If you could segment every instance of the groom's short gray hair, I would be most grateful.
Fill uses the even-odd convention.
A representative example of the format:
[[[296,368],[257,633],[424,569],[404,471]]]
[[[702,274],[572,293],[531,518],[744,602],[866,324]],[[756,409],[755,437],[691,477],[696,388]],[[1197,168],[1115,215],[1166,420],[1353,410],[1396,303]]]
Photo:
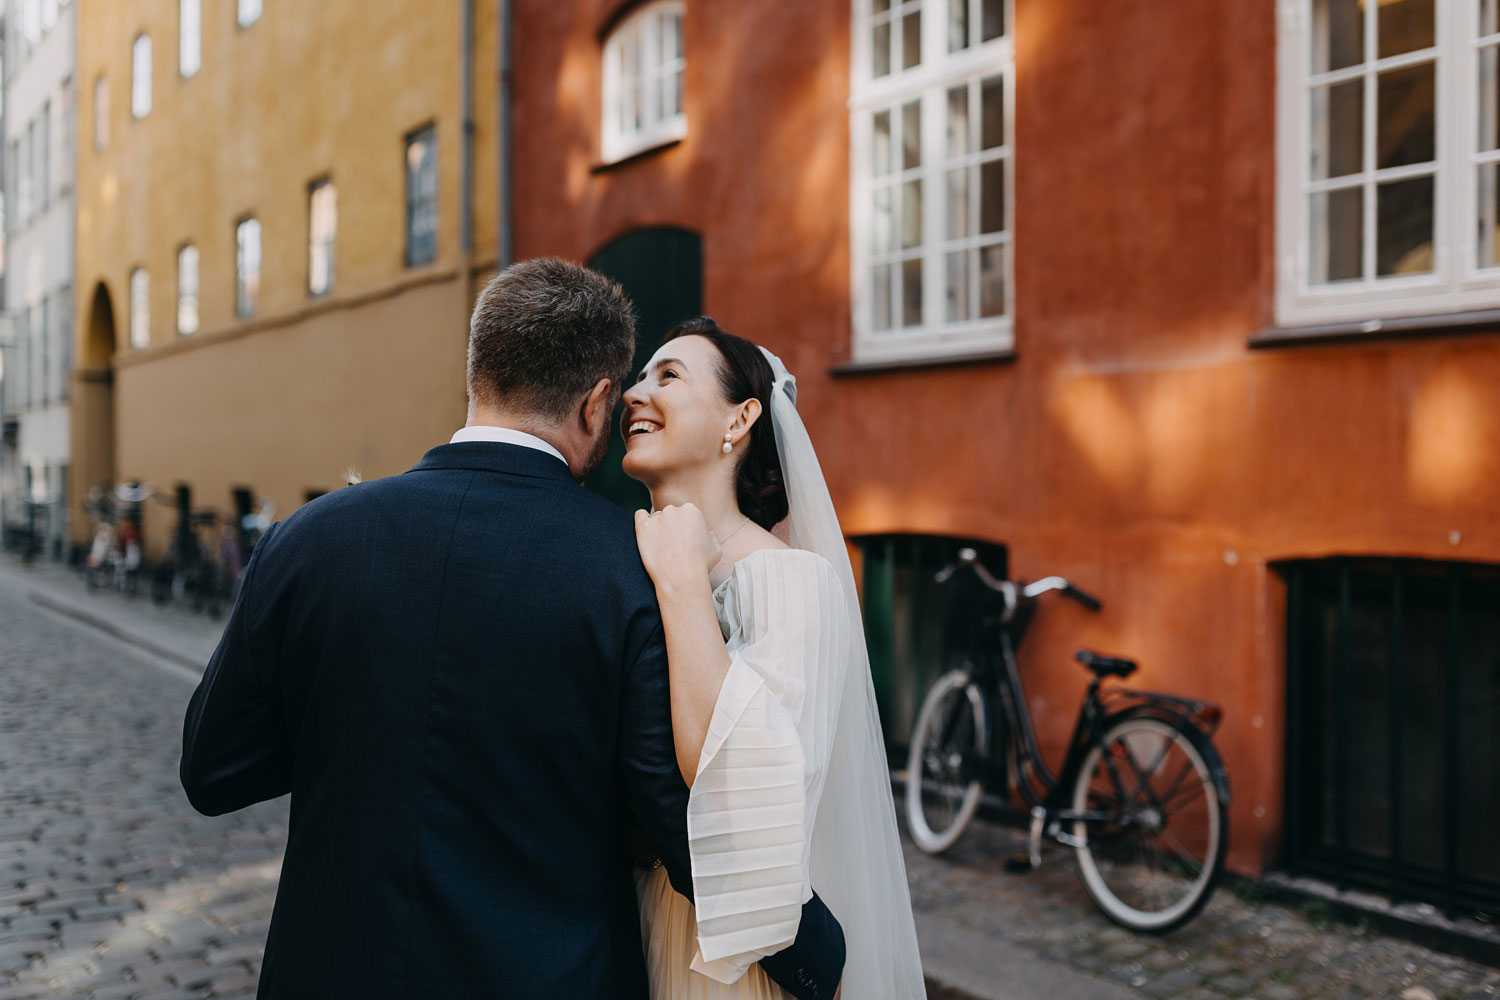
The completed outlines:
[[[618,284],[602,274],[558,258],[543,257],[516,262],[491,279],[478,297],[471,319],[467,358],[467,385],[471,400],[561,421],[602,378],[613,380],[617,395],[630,372],[635,350],[635,322],[630,301]]]

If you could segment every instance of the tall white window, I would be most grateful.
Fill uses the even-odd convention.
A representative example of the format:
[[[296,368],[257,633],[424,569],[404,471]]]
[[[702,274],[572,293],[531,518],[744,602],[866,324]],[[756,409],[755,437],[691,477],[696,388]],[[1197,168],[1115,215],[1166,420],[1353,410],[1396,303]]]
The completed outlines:
[[[611,162],[685,136],[688,127],[682,98],[685,61],[682,29],[685,6],[677,0],[662,0],[642,7],[623,20],[609,35],[603,50],[603,114],[601,152],[604,161]]]
[[[40,160],[38,178],[39,196],[38,200],[43,210],[49,204],[53,196],[52,179],[51,136],[51,100],[44,102],[38,120],[38,155]]]
[[[236,316],[249,318],[255,311],[260,281],[261,239],[260,223],[251,216],[238,221],[236,228]]]
[[[916,360],[1007,349],[1012,346],[1013,49],[1008,0],[859,0],[856,8],[851,113],[851,220],[854,356],[857,361]]]
[[[201,63],[201,0],[180,0],[179,21],[179,73],[184,78],[193,77],[199,70]]]
[[[437,199],[437,179],[435,130],[431,125],[407,136],[405,161],[406,171],[406,227],[405,262],[408,267],[425,265],[436,259]]]
[[[132,348],[139,349],[146,347],[150,341],[149,322],[149,284],[147,272],[142,268],[135,268],[130,275],[130,316],[129,337]]]
[[[261,0],[237,0],[237,22],[239,26],[245,27],[254,23],[260,18],[262,10]]]
[[[150,112],[152,104],[152,48],[149,36],[142,35],[137,37],[133,45],[132,56],[132,73],[131,108],[133,117],[142,118]]]
[[[1500,2],[1417,0],[1281,0],[1278,90],[1277,320],[1285,326],[1354,322],[1500,306]]]
[[[178,284],[177,307],[177,328],[179,335],[187,336],[196,333],[199,328],[199,251],[193,244],[187,244],[179,248],[177,270]]]
[[[325,294],[332,289],[334,278],[334,248],[337,226],[336,188],[330,179],[324,178],[309,186],[309,226],[308,289],[310,294],[316,296]]]
[[[95,79],[93,91],[93,137],[95,152],[102,152],[107,148],[109,136],[109,94],[106,77],[102,74]]]

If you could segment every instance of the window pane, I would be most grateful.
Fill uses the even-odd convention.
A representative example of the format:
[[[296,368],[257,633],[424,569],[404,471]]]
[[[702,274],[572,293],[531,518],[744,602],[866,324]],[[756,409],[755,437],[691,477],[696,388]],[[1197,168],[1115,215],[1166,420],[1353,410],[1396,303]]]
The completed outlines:
[[[1500,0],[1480,0],[1479,20],[1480,24],[1479,31],[1480,35],[1488,35],[1500,32]]]
[[[921,52],[921,16],[919,10],[908,14],[903,18],[902,31],[903,48],[902,69],[910,69],[920,64]]]
[[[1357,79],[1339,85],[1314,89],[1311,96],[1311,175],[1313,179],[1322,179],[1360,172],[1362,165],[1363,137],[1363,108],[1364,80]]]
[[[922,259],[902,261],[902,326],[909,327],[922,325]]]
[[[181,0],[179,15],[179,48],[180,74],[185,77],[192,77],[200,67],[200,28],[201,0]]]
[[[1483,268],[1500,266],[1500,239],[1496,239],[1500,231],[1500,165],[1489,164],[1480,166],[1478,174],[1478,251],[1476,265]]]
[[[1004,178],[1005,160],[997,160],[980,165],[980,204],[981,210],[980,229],[981,233],[993,233],[1005,230],[1005,183]]]
[[[1364,38],[1364,5],[1362,0],[1312,0],[1312,72],[1327,72],[1363,62]]]
[[[873,116],[873,141],[872,145],[873,175],[882,176],[890,173],[892,168],[891,155],[890,111],[880,111]]]
[[[1479,50],[1478,147],[1481,151],[1500,148],[1500,49],[1492,46]]]
[[[1004,316],[1006,312],[1006,280],[1005,265],[1007,248],[1004,244],[981,248],[979,254],[980,275],[979,279],[980,313],[982,317]]]
[[[947,156],[952,157],[961,156],[973,150],[969,114],[969,86],[965,84],[948,89],[947,95]]]
[[[902,198],[901,215],[902,237],[901,244],[902,248],[912,248],[922,244],[922,221],[921,180],[912,180],[902,184]]]
[[[1377,26],[1378,56],[1382,58],[1434,46],[1435,39],[1434,0],[1382,0],[1377,7]]]
[[[983,79],[980,89],[981,113],[981,148],[990,149],[1004,145],[1005,110],[1004,105],[1004,81],[1002,76],[997,75]]]
[[[890,5],[890,0],[873,0],[873,11],[876,13],[880,13],[888,10]]]
[[[1310,202],[1310,280],[1314,285],[1360,278],[1362,274],[1363,208],[1363,190],[1356,187],[1312,195]]]
[[[1377,275],[1430,273],[1433,267],[1433,177],[1422,177],[1381,185],[1377,189]]]
[[[948,52],[955,52],[966,48],[969,43],[969,0],[948,0]]]
[[[902,170],[908,170],[921,166],[921,104],[913,100],[902,107]]]
[[[872,249],[877,253],[887,253],[893,249],[892,243],[894,228],[892,222],[892,188],[882,187],[874,191],[872,221]]]
[[[1435,157],[1435,117],[1434,113],[1435,87],[1434,63],[1415,66],[1380,74],[1377,83],[1377,166],[1383,168],[1432,161]]]
[[[237,18],[239,26],[247,26],[255,22],[261,15],[261,0],[238,0],[237,9]]]
[[[889,74],[891,61],[890,55],[891,37],[891,26],[888,21],[875,26],[873,30],[872,47],[872,76],[881,77]]]
[[[147,346],[149,339],[149,289],[147,271],[138,268],[131,273],[130,286],[131,297],[130,330],[130,338],[131,346],[138,349]]]
[[[969,283],[970,260],[974,251],[962,251],[946,255],[945,284],[945,314],[948,322],[959,322],[971,318]]]
[[[971,168],[966,166],[948,172],[946,186],[945,236],[949,239],[957,239],[971,235],[971,218],[969,186]]]
[[[1004,6],[1005,0],[981,0],[981,9],[982,26],[981,41],[988,41],[1001,36],[1005,33],[1005,15]]]
[[[148,114],[151,108],[152,94],[151,90],[152,72],[151,42],[149,37],[144,35],[137,38],[133,46],[132,81],[131,107],[133,116],[139,118]]]
[[[195,246],[184,246],[179,250],[178,265],[178,295],[177,326],[179,335],[190,335],[197,332],[199,320],[198,315],[198,252]]]
[[[891,266],[883,264],[875,267],[872,274],[872,325],[875,330],[889,330],[892,325],[891,298],[892,299]]]

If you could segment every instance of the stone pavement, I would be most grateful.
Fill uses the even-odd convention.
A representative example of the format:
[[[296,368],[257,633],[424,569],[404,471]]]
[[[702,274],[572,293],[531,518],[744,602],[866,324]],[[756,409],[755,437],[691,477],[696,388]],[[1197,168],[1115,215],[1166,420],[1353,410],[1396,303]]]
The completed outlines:
[[[285,799],[214,820],[198,816],[186,803],[175,776],[182,714],[194,678],[217,639],[220,623],[112,593],[86,593],[79,577],[46,564],[26,569],[0,557],[0,1000],[66,996],[116,1000],[253,996],[286,830]],[[1049,849],[1040,872],[1024,876],[1005,874],[1002,860],[1020,846],[1016,832],[982,824],[969,831],[947,857],[931,859],[908,848],[907,859],[932,1000],[1123,1000],[1141,997],[1192,1000],[1392,997],[1407,1000],[1474,1000],[1500,996],[1500,971],[1327,920],[1316,908],[1293,909],[1222,890],[1196,922],[1166,938],[1137,937],[1111,925],[1091,907],[1066,851]]]

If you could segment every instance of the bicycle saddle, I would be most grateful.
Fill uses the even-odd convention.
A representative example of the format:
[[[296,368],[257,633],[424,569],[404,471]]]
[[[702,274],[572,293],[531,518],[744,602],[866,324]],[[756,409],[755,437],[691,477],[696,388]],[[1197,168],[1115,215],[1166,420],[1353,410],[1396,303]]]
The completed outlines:
[[[1139,668],[1133,660],[1103,655],[1087,650],[1079,650],[1074,654],[1077,660],[1100,677],[1115,675],[1125,679]]]

